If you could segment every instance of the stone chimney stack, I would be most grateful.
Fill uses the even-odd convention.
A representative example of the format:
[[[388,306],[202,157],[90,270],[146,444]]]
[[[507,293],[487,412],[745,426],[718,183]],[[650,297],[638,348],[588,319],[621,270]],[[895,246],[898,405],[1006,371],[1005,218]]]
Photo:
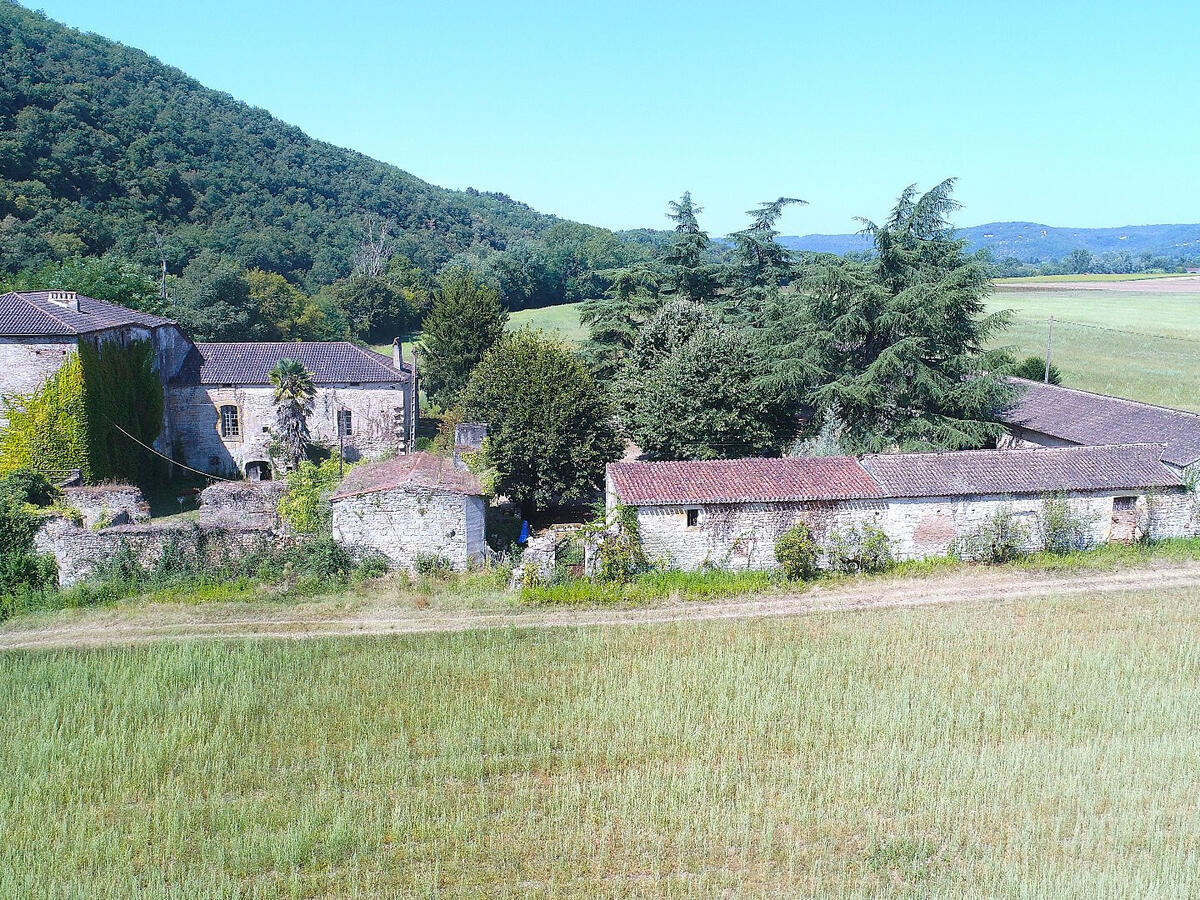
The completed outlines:
[[[396,337],[393,341],[392,348],[393,365],[398,370],[402,369],[402,346],[400,338]]]
[[[49,301],[76,312],[80,312],[77,294],[75,291],[49,291],[47,297]]]

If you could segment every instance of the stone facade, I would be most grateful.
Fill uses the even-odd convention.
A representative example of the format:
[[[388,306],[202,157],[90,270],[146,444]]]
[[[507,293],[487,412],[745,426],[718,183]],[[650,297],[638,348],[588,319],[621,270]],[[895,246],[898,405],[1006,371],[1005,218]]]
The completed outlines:
[[[204,471],[242,476],[249,465],[256,462],[270,463],[270,432],[276,422],[272,388],[268,385],[171,385],[167,400],[175,426],[175,447],[185,464]],[[339,446],[338,411],[350,411],[351,434],[343,437],[347,460],[374,459],[402,450],[404,444],[406,385],[400,383],[372,385],[318,384],[309,426],[313,441],[335,448]],[[237,409],[238,435],[222,436],[220,407],[230,405]]]
[[[485,531],[486,501],[484,497],[457,492],[411,486],[403,486],[334,499],[332,503],[332,532],[336,541],[359,555],[373,551],[384,555],[395,568],[413,570],[419,555],[440,556],[448,559],[455,569],[462,570],[483,561],[486,555]]]
[[[833,531],[867,524],[881,529],[891,541],[893,556],[899,560],[928,558],[948,554],[957,540],[970,534],[1004,511],[1024,526],[1028,537],[1026,551],[1039,548],[1045,496],[1026,495],[825,501],[733,503],[637,506],[637,518],[644,550],[652,561],[688,571],[707,566],[735,569],[767,569],[777,567],[773,549],[780,536],[799,521],[809,525],[819,543],[825,544]],[[1074,515],[1089,523],[1091,542],[1097,544],[1114,539],[1185,537],[1200,536],[1200,507],[1196,495],[1181,489],[1137,493],[1128,491],[1075,492],[1063,495]],[[1132,507],[1132,534],[1121,532],[1121,515],[1114,512],[1114,498],[1124,498]],[[610,494],[610,510],[616,501]]]

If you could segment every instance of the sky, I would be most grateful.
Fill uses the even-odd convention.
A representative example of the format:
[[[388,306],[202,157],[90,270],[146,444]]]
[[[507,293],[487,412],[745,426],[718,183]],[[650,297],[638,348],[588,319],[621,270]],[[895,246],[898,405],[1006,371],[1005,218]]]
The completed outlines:
[[[36,0],[35,6],[61,22],[133,45],[200,80],[301,128],[314,137],[366,153],[441,186],[502,191],[543,211],[610,228],[667,227],[666,203],[688,189],[705,209],[701,223],[715,236],[744,227],[746,209],[784,194],[809,203],[789,210],[780,226],[786,235],[856,231],[855,216],[882,218],[902,188],[958,177],[959,226],[1020,219],[1058,226],[1090,227],[1200,222],[1200,4],[1193,0],[989,2],[704,2],[381,2],[377,0],[206,0],[202,4],[138,0]]]

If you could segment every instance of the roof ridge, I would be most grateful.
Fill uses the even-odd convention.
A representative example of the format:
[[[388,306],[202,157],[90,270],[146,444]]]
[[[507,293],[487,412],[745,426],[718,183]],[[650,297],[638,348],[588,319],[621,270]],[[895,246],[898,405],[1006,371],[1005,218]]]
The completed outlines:
[[[1083,444],[1063,446],[1013,447],[1005,448],[985,448],[958,450],[920,451],[902,451],[894,453],[880,453],[864,454],[859,460],[879,458],[912,457],[920,456],[927,457],[963,456],[968,455],[1019,455],[1025,453],[1073,453],[1094,451],[1106,449],[1123,449],[1139,447],[1149,447],[1164,448],[1170,445],[1167,441],[1131,441],[1129,442],[1111,442],[1100,444]]]
[[[1009,376],[1012,381],[1024,383],[1034,386],[1050,388],[1056,390],[1070,392],[1112,401],[1117,401],[1147,408],[1178,414],[1192,418],[1200,419],[1200,413],[1192,411],[1130,398],[1093,391],[1071,386],[1052,384],[1013,376]]]
[[[57,322],[65,328],[69,329],[71,333],[78,333],[79,329],[71,325],[71,323],[52,312],[43,308],[28,297],[23,294],[28,293],[37,293],[35,292],[17,292],[12,292],[23,302],[27,304],[35,310],[47,316]]]

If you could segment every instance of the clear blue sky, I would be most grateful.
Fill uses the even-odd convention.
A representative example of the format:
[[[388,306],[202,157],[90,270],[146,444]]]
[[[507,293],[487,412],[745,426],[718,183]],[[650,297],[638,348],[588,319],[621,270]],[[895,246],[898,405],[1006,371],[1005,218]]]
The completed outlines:
[[[782,227],[787,234],[854,231],[853,215],[881,217],[902,186],[960,176],[961,226],[1014,218],[1075,227],[1200,221],[1200,7],[1194,0],[1126,2],[931,2],[717,3],[424,2],[217,0],[188,4],[146,0],[35,0],[54,19],[125,42],[321,138],[393,163],[435,184],[505,191],[543,211],[614,228],[663,225],[666,202],[688,188],[706,209],[704,224],[717,235],[743,226],[743,210],[784,193],[811,202],[788,213]]]

